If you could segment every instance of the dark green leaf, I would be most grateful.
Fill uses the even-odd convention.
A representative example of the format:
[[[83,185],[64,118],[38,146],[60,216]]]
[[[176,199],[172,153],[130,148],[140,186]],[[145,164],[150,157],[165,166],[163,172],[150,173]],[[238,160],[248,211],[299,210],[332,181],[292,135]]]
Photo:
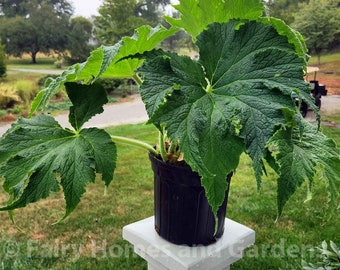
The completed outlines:
[[[12,210],[47,197],[52,192],[58,191],[61,185],[65,196],[66,208],[65,218],[73,211],[79,202],[87,184],[95,181],[95,173],[101,173],[106,185],[112,180],[116,159],[116,148],[110,137],[105,131],[94,128],[90,129],[84,129],[79,132],[74,132],[63,128],[49,115],[39,115],[30,119],[19,119],[0,142],[0,153],[6,157],[1,160],[0,175],[5,178],[4,188],[11,196],[9,204],[0,210]]]
[[[75,81],[78,71],[82,68],[83,64],[76,64],[66,69],[60,76],[55,79],[50,79],[46,81],[46,85],[45,86],[37,95],[34,99],[32,103],[30,112],[31,116],[36,111],[46,106],[51,96],[58,91],[65,81]]]
[[[70,107],[69,121],[75,130],[80,130],[84,123],[86,122],[95,115],[103,112],[103,105],[107,103],[108,99],[106,93],[104,89],[101,85],[96,83],[89,85],[84,85],[70,82],[65,84],[66,90],[69,97],[73,105],[74,106]]]
[[[272,151],[278,165],[276,169],[279,175],[278,184],[278,214],[280,215],[285,204],[300,185],[305,181],[312,181],[315,176],[319,176],[321,180],[325,181],[328,187],[331,202],[335,203],[339,195],[340,179],[340,157],[339,152],[333,140],[329,139],[308,122],[304,122],[304,130],[302,136],[299,129],[285,128],[280,129],[269,141],[268,147]]]
[[[259,20],[263,23],[272,25],[277,31],[279,34],[287,37],[290,44],[291,43],[295,48],[297,53],[302,57],[306,58],[308,50],[301,34],[295,30],[289,27],[286,23],[279,19],[275,18],[260,18]]]

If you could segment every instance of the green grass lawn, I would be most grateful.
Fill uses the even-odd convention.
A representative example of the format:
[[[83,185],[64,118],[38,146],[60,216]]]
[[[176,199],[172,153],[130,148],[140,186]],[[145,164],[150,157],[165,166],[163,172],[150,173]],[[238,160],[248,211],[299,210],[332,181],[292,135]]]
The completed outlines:
[[[143,150],[120,144],[118,150],[119,159],[114,180],[108,190],[108,194],[103,196],[104,186],[100,179],[94,184],[89,185],[86,193],[78,208],[65,222],[53,225],[63,214],[64,203],[61,194],[55,194],[50,198],[29,207],[15,211],[16,224],[26,232],[19,232],[11,223],[6,213],[0,213],[0,269],[113,269],[117,270],[138,269],[147,269],[146,263],[133,253],[132,246],[122,239],[122,227],[128,224],[153,215],[153,178],[147,154]],[[232,266],[232,270],[241,269],[299,269],[302,256],[314,255],[309,252],[309,247],[319,245],[322,240],[333,241],[340,245],[340,222],[339,211],[328,209],[326,195],[322,189],[324,185],[315,180],[314,189],[317,193],[311,201],[304,203],[307,190],[303,186],[288,203],[281,218],[276,223],[276,185],[274,173],[270,170],[263,180],[262,190],[258,193],[249,158],[243,156],[238,170],[232,180],[227,213],[227,217],[248,226],[256,231],[256,241],[255,246],[246,250],[244,258]],[[158,136],[156,130],[150,126],[139,124],[114,127],[107,129],[112,133],[144,140],[153,144]],[[326,132],[340,143],[340,130],[326,128]],[[0,191],[0,200],[3,205],[6,199]]]
[[[7,66],[9,70],[12,68],[33,69],[47,69],[52,70],[57,69],[57,68],[54,63],[58,59],[54,57],[39,57],[36,59],[37,63],[32,65],[32,61],[30,57],[24,57],[22,58],[9,58],[6,62]]]
[[[329,53],[321,55],[320,61],[321,59],[321,65],[322,63],[333,62],[340,62],[340,53]],[[311,65],[317,65],[317,57],[318,56],[314,55],[310,58],[309,63]]]
[[[318,60],[317,56],[312,56],[308,62],[309,67],[310,66],[316,66],[320,69],[317,73],[316,79],[318,79],[322,80],[323,78],[328,79],[330,78],[335,79],[340,79],[340,70],[339,66],[340,60],[340,53],[332,53],[330,54],[325,54],[321,56],[320,60],[320,65],[318,65]],[[308,75],[308,80],[310,80],[314,79],[314,75],[313,73]],[[339,88],[339,85],[333,85],[333,87],[335,87]]]

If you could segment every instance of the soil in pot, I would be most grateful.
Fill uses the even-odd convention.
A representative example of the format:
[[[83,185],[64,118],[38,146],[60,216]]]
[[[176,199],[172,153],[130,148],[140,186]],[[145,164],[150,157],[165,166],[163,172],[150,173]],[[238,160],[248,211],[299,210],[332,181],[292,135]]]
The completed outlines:
[[[160,236],[172,243],[192,246],[199,245],[208,245],[214,242],[223,235],[230,180],[232,173],[227,176],[228,188],[226,192],[224,201],[217,213],[218,219],[217,233],[215,235],[215,219],[211,209],[206,198],[205,193],[200,181],[200,176],[195,172],[193,172],[189,166],[185,164],[175,164],[165,163],[159,158],[149,153],[149,155],[154,173],[154,201],[155,229]]]

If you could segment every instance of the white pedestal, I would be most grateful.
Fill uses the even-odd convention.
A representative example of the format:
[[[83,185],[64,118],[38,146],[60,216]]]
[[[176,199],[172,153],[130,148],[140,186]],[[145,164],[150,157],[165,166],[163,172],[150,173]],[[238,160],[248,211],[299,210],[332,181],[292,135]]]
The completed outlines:
[[[222,237],[216,243],[206,246],[200,246],[190,247],[183,245],[176,245],[169,242],[160,237],[154,229],[154,216],[128,225],[123,228],[123,238],[133,244],[135,253],[136,253],[147,261],[149,270],[229,270],[231,264],[242,258],[244,249],[255,243],[255,232],[249,228],[243,225],[228,219],[225,220],[225,231]]]

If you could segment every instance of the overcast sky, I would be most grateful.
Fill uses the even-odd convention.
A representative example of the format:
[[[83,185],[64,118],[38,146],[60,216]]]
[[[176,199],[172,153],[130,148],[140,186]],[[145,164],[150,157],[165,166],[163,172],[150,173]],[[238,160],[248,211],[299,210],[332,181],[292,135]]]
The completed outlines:
[[[93,15],[98,15],[98,13],[97,11],[102,2],[102,0],[70,0],[70,1],[75,9],[74,15],[77,16],[83,16],[88,18],[92,16]],[[178,0],[173,0],[170,2],[174,3],[178,3]],[[121,0],[123,1],[125,0]]]
[[[98,13],[97,11],[102,2],[102,0],[70,0],[70,1],[75,9],[74,15],[77,16],[91,17],[93,15],[97,15]]]

